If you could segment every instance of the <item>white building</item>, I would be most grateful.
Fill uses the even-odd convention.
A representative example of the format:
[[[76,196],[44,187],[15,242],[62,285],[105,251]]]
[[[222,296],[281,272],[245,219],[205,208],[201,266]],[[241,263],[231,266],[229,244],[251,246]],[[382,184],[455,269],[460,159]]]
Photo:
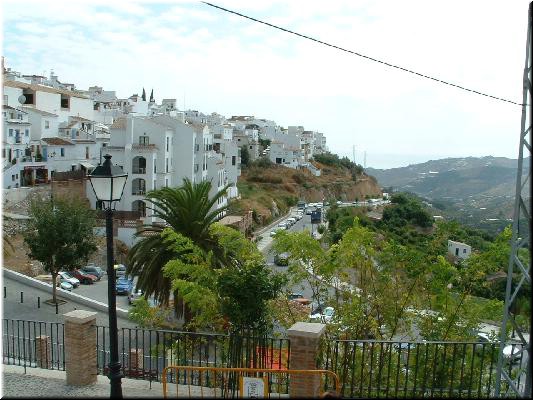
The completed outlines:
[[[468,245],[463,243],[450,240],[448,240],[448,253],[456,257],[463,259],[467,259],[471,254],[471,246]]]

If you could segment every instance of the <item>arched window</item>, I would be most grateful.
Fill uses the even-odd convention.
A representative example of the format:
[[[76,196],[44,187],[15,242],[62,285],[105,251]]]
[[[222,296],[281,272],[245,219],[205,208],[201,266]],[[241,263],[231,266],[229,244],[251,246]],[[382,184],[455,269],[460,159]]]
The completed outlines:
[[[141,178],[137,178],[132,180],[132,195],[145,195],[146,193],[146,181]]]
[[[146,160],[143,156],[138,156],[132,159],[132,173],[135,174],[145,174],[146,172]]]
[[[146,205],[144,201],[140,200],[137,200],[132,203],[132,211],[140,213],[141,217],[145,217],[146,215]]]

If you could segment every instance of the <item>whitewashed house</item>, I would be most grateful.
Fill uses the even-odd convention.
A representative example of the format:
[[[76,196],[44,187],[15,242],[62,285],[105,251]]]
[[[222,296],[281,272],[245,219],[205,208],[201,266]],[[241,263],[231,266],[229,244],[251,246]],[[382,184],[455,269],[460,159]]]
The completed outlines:
[[[448,253],[456,257],[463,259],[467,259],[471,254],[471,246],[461,242],[451,241],[453,240],[448,240]]]

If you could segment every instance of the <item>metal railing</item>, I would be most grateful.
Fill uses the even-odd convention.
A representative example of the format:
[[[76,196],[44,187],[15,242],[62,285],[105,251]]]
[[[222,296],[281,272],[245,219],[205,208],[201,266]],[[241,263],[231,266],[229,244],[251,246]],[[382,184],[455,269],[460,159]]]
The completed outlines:
[[[290,348],[288,339],[280,339],[239,335],[233,335],[210,333],[199,333],[159,330],[123,328],[119,330],[119,356],[122,367],[122,372],[125,377],[161,382],[164,368],[171,365],[207,367],[258,367],[276,369],[286,369],[289,365],[288,361]],[[97,325],[97,374],[107,374],[109,359],[109,328]]]
[[[321,367],[332,371],[339,376],[341,383],[341,395],[354,398],[389,397],[469,397],[480,398],[494,396],[494,384],[499,345],[495,343],[457,342],[407,342],[364,340],[335,340],[324,343]],[[509,374],[524,361],[521,351],[520,356],[509,363]]]
[[[50,369],[65,370],[64,324],[50,322],[3,319],[2,330],[3,363],[9,365],[15,365],[34,368],[45,368]],[[40,339],[42,344],[37,344]],[[47,339],[43,339],[46,335]]]

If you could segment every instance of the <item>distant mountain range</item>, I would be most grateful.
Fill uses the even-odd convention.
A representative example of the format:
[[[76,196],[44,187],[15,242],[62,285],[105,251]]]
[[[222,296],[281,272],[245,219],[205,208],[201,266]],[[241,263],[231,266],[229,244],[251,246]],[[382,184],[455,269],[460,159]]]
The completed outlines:
[[[378,180],[379,185],[386,188],[392,187],[394,191],[406,191],[414,193],[431,201],[438,210],[445,211],[441,214],[453,217],[471,225],[485,224],[491,222],[503,221],[507,224],[513,215],[517,165],[517,160],[508,158],[487,156],[483,157],[449,158],[429,161],[400,168],[386,169],[368,168],[364,171]],[[525,173],[529,171],[530,159],[524,159]],[[529,182],[523,193],[529,194]]]

